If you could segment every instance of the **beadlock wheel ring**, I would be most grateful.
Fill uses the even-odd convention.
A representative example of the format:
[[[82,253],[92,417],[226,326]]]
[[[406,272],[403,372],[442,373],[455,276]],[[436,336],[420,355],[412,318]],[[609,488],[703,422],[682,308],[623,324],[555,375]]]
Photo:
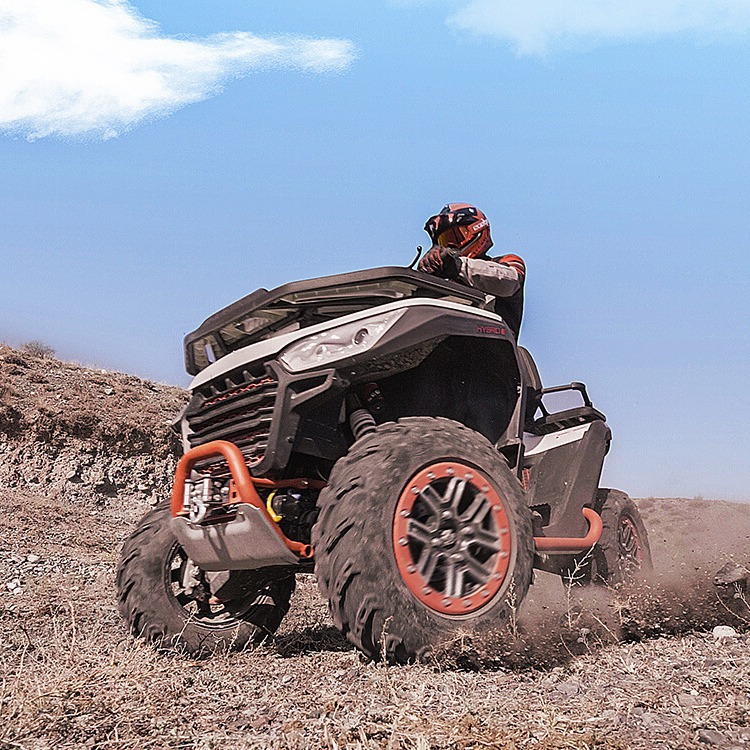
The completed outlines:
[[[506,579],[511,560],[512,536],[504,503],[485,475],[474,467],[455,461],[434,463],[421,470],[408,481],[398,500],[393,523],[393,546],[398,569],[409,591],[425,606],[443,615],[459,616],[471,614],[484,607],[497,595]]]

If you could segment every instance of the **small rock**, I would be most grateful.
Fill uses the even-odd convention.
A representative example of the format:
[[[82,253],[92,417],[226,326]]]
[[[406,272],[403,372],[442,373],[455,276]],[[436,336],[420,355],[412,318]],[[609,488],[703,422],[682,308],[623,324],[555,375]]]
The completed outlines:
[[[655,713],[651,712],[644,712],[641,717],[641,720],[645,728],[646,728],[653,732],[662,733],[669,731],[669,729],[662,717]]]
[[[8,591],[12,592],[18,589],[20,589],[21,585],[20,579],[12,579],[6,583],[6,587]]]
[[[715,574],[714,581],[714,585],[721,586],[727,586],[738,583],[746,582],[750,571],[745,567],[732,562],[728,562]]]
[[[29,563],[34,564],[40,561],[40,556],[35,554],[30,554],[26,557],[26,561]]]
[[[114,393],[114,389],[111,387],[108,386],[104,388],[104,393],[107,395],[111,395]]]
[[[703,704],[706,702],[698,696],[690,694],[680,694],[677,698],[678,704],[682,707],[692,707]]]
[[[717,625],[712,632],[713,636],[717,641],[722,642],[730,641],[738,637],[738,633],[733,627],[725,625]]]
[[[587,722],[600,725],[605,724],[609,724],[617,722],[619,717],[616,711],[612,709],[604,709],[599,716],[592,717],[586,720]]]
[[[581,684],[574,682],[562,682],[555,687],[556,692],[558,692],[567,697],[572,697],[579,694],[581,691]]]
[[[711,729],[702,729],[698,731],[698,741],[707,745],[718,746],[726,743],[727,741],[726,737],[719,731]]]

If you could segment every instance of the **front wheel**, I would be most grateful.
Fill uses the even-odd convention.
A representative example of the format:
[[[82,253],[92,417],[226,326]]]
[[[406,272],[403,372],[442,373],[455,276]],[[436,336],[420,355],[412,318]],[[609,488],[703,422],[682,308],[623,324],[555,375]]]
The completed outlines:
[[[218,650],[238,650],[263,641],[275,632],[289,607],[289,601],[295,587],[295,575],[289,572],[235,571],[231,573],[205,573],[191,561],[171,531],[169,506],[164,504],[147,513],[124,545],[117,573],[118,603],[119,609],[134,635],[140,636],[160,647],[175,648],[197,656],[210,654]]]
[[[370,658],[387,657],[390,661],[407,662],[462,635],[490,633],[499,629],[511,609],[518,607],[526,594],[531,578],[533,555],[532,521],[519,483],[495,448],[483,436],[451,420],[417,417],[382,425],[372,434],[356,442],[348,455],[337,463],[319,499],[320,515],[312,534],[320,592],[328,599],[334,623],[345,636]]]

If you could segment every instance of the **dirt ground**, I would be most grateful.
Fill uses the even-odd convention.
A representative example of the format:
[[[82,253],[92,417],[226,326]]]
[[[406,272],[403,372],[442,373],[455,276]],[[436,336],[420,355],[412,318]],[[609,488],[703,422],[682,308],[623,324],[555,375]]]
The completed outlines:
[[[51,748],[383,748],[425,750],[499,748],[750,748],[750,612],[743,598],[719,597],[712,584],[713,573],[727,560],[750,561],[750,506],[713,501],[647,498],[638,501],[650,533],[656,573],[647,581],[625,592],[564,587],[559,579],[541,573],[503,643],[490,654],[482,644],[458,642],[431,663],[394,668],[365,662],[333,628],[312,576],[300,576],[292,608],[273,643],[254,651],[199,660],[161,654],[128,635],[115,606],[114,572],[121,544],[140,516],[164,495],[177,453],[167,425],[185,400],[179,389],[0,348],[0,748]],[[720,639],[711,633],[715,625],[731,625],[738,634]]]

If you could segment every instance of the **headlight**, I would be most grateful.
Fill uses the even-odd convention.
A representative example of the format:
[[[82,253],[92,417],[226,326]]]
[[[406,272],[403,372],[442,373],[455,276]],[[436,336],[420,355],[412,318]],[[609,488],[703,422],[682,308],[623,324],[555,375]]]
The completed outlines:
[[[384,314],[365,318],[309,336],[289,346],[280,356],[280,360],[290,371],[299,371],[316,367],[359,354],[372,348],[403,314],[404,310],[397,310]]]

